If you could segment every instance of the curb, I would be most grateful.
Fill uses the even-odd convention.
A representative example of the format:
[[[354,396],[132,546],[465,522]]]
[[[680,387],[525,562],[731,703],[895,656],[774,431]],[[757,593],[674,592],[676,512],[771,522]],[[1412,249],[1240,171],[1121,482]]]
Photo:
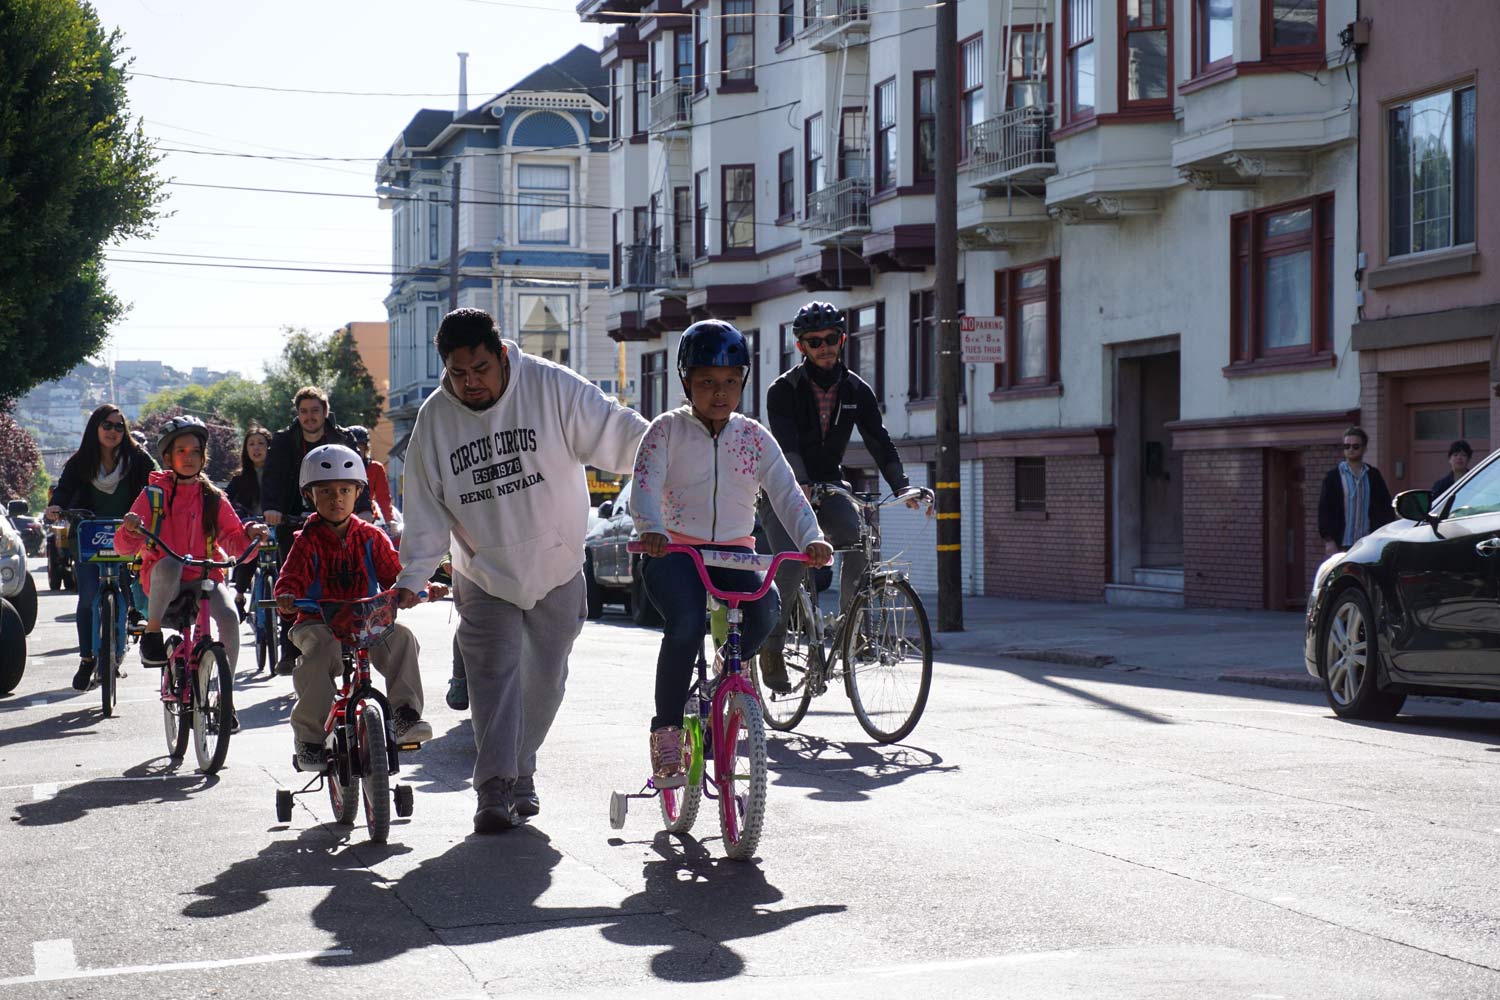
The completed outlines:
[[[1302,671],[1233,670],[1219,674],[1218,681],[1263,686],[1282,689],[1322,692],[1323,686],[1319,681]]]
[[[1078,650],[1056,649],[1003,649],[995,652],[997,656],[1026,660],[1052,663],[1070,666],[1093,668],[1100,668],[1116,663],[1116,656]]]

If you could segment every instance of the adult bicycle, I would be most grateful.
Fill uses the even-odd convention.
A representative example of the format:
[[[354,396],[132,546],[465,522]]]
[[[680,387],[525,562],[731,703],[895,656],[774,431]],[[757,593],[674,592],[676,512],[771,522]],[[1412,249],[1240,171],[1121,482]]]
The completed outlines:
[[[119,554],[114,548],[114,536],[121,523],[120,519],[94,519],[93,511],[85,509],[63,509],[58,514],[67,520],[79,546],[78,561],[96,564],[99,568],[99,584],[90,606],[94,632],[91,650],[95,664],[95,674],[104,717],[112,717],[117,704],[119,668],[131,640],[138,640],[141,633],[139,626],[132,626],[130,612],[134,609],[132,564],[137,557]]]
[[[858,722],[870,737],[883,745],[907,738],[920,720],[930,691],[933,647],[930,626],[924,605],[903,568],[893,561],[880,559],[879,511],[884,507],[917,499],[930,506],[934,493],[920,487],[882,498],[879,493],[856,493],[835,484],[813,484],[811,491],[814,505],[833,495],[847,499],[859,514],[860,536],[856,545],[838,551],[863,553],[867,564],[846,614],[821,611],[811,573],[804,573],[795,593],[782,595],[788,619],[784,652],[789,690],[779,692],[764,681],[758,657],[750,670],[767,725],[778,731],[790,731],[804,719],[813,698],[824,694],[832,683],[841,681]]]
[[[336,823],[351,824],[362,801],[368,834],[372,842],[383,843],[388,839],[392,803],[398,817],[410,817],[414,803],[411,785],[391,785],[389,777],[399,771],[399,751],[420,749],[420,743],[399,744],[395,735],[393,716],[387,697],[373,685],[369,649],[382,641],[395,622],[400,601],[394,589],[360,600],[296,600],[295,608],[317,614],[341,644],[342,683],[325,721],[324,765],[302,790],[278,789],[275,802],[278,822],[291,822],[294,796],[325,784]],[[294,754],[293,768],[301,771]],[[266,603],[275,609],[275,600]]]
[[[204,774],[214,774],[224,765],[235,724],[233,701],[233,671],[223,644],[212,637],[209,601],[218,584],[210,575],[212,569],[230,572],[244,564],[260,545],[256,540],[235,560],[201,559],[177,554],[160,537],[142,525],[138,529],[164,556],[181,562],[185,568],[198,568],[203,576],[172,600],[162,619],[162,627],[178,633],[166,639],[167,664],[162,668],[160,693],[166,742],[171,758],[181,759],[191,732],[198,767]]]
[[[251,586],[250,612],[257,673],[263,670],[276,671],[280,650],[278,627],[273,590],[280,566],[280,549],[273,537],[269,537],[261,543]]]
[[[673,543],[664,546],[667,553],[681,552],[690,555],[709,597],[705,614],[713,615],[716,600],[727,605],[727,637],[723,670],[710,679],[707,659],[701,646],[696,666],[697,678],[685,702],[682,740],[686,782],[682,787],[659,788],[649,776],[639,793],[611,793],[610,822],[615,829],[623,828],[630,799],[658,798],[666,831],[686,834],[695,822],[703,796],[717,800],[726,855],[735,861],[753,858],[764,824],[768,767],[766,740],[760,704],[743,674],[740,632],[741,604],[761,599],[771,588],[776,570],[783,561],[806,561],[806,555],[793,551],[765,557],[751,552],[702,550],[692,546]],[[764,581],[755,592],[725,591],[713,585],[705,565],[765,572]],[[630,553],[645,553],[643,544],[633,541],[626,546]],[[713,760],[712,774],[706,763]]]

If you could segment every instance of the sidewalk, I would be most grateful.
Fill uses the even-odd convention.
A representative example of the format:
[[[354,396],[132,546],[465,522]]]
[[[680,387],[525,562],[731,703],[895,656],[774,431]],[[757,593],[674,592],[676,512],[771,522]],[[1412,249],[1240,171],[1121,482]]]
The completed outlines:
[[[1079,666],[1142,670],[1196,680],[1209,679],[1319,691],[1322,686],[1305,672],[1302,653],[1304,615],[1298,612],[1133,608],[1105,604],[1023,600],[989,597],[964,598],[965,632],[938,633],[936,596],[924,594],[939,655],[1010,657]]]

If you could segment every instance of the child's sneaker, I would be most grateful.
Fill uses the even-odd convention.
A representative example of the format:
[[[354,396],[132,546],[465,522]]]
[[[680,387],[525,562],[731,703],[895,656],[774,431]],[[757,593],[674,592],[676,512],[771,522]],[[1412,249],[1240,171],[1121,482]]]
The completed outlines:
[[[446,705],[456,711],[463,711],[469,708],[469,700],[466,677],[462,676],[455,676],[450,679],[446,696]]]
[[[321,772],[325,766],[325,759],[324,744],[316,742],[310,742],[298,740],[295,745],[295,767],[300,771],[312,773]]]
[[[686,783],[686,775],[682,760],[682,730],[675,726],[667,726],[653,731],[650,736],[650,750],[654,784],[657,789],[683,787]]]
[[[149,631],[143,634],[140,643],[140,653],[142,664],[149,668],[160,668],[166,665],[168,661],[163,635],[160,631]]]
[[[394,729],[397,742],[403,744],[425,742],[433,738],[433,731],[429,723],[423,720],[414,708],[408,705],[395,710]]]

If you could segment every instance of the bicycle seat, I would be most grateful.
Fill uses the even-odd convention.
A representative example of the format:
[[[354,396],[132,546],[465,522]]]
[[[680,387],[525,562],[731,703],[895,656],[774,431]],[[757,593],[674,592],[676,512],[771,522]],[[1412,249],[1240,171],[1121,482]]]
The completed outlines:
[[[162,619],[163,628],[185,633],[191,622],[196,619],[198,592],[194,588],[178,594],[169,605]]]

